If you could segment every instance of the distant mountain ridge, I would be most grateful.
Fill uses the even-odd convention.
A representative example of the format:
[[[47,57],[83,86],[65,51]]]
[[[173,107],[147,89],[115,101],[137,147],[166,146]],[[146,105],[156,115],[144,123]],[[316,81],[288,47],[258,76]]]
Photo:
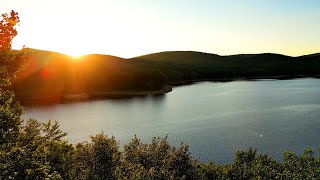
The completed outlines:
[[[90,54],[85,54],[81,56],[85,56],[95,55],[100,56],[106,56],[123,59],[133,59],[141,57],[148,56],[163,54],[180,53],[189,53],[202,54],[213,55],[222,57],[233,56],[241,56],[260,55],[277,55],[295,58],[310,56],[320,56],[320,52],[318,53],[307,54],[298,56],[293,56],[277,53],[265,52],[267,53],[247,53],[249,54],[244,53],[227,55],[221,55],[213,53],[198,51],[182,50],[178,50],[176,51],[166,51],[156,52],[148,54],[138,56],[130,58],[124,58],[119,56],[104,54],[98,54],[94,53]],[[66,54],[54,51],[45,50],[39,49],[29,48],[30,52],[33,53],[53,53],[67,56],[71,57],[71,56]]]
[[[155,70],[158,70],[165,73],[168,77],[170,81],[176,81],[209,79],[232,78],[257,78],[267,76],[284,76],[313,75],[320,75],[320,56],[315,55],[294,57],[278,54],[267,53],[259,54],[246,54],[222,56],[214,54],[205,53],[188,51],[179,51],[177,52],[164,52],[141,56],[132,59],[136,62],[136,64],[142,67],[150,67]]]
[[[90,54],[74,59],[70,56],[55,52],[32,49],[30,51],[31,58],[27,70],[18,75],[18,77],[11,88],[15,91],[18,97],[41,97],[50,96],[54,97],[72,93],[73,94],[85,93],[89,95],[98,92],[105,92],[150,91],[157,91],[163,89],[167,83],[173,84],[196,81],[212,80],[253,79],[258,78],[282,78],[305,77],[318,77],[320,74],[320,53],[294,57],[278,54],[267,53],[257,54],[244,54],[223,56],[214,54],[190,51],[171,51],[155,53],[127,59],[115,56],[96,54]]]
[[[246,53],[237,54],[225,55],[221,55],[213,53],[204,52],[198,51],[185,51],[181,50],[183,51],[165,51],[152,53],[139,56],[131,58],[127,58],[130,59],[137,58],[146,56],[150,56],[162,54],[180,53],[189,53],[202,54],[213,55],[222,57],[235,56],[250,56],[269,55],[273,55],[278,56],[276,55],[289,57],[296,58],[307,56],[320,56],[320,53],[315,53],[303,55],[298,56],[294,56],[286,55],[278,53],[268,53],[270,52],[262,53],[250,53],[246,54]]]

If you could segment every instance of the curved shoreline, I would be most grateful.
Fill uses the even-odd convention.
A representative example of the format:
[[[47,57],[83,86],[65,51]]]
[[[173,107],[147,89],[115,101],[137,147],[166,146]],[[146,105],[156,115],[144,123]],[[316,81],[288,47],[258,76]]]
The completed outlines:
[[[99,93],[99,91],[87,93],[75,94],[66,94],[61,97],[65,100],[90,99],[91,98],[114,97],[125,97],[144,96],[153,96],[162,95],[164,94],[172,91],[172,86],[166,85],[163,89],[159,90],[151,91],[104,91],[106,92],[100,91]]]
[[[99,98],[123,98],[141,96],[155,96],[162,95],[168,93],[172,91],[172,86],[168,85],[166,85],[163,89],[159,90],[151,91],[118,91],[92,92],[88,93],[72,94],[65,94],[57,96],[36,97],[27,97],[17,96],[16,98],[17,100],[33,102],[32,101],[38,102],[45,101],[51,102],[72,101],[83,100]]]
[[[304,78],[320,78],[320,75],[278,75],[276,76],[258,76],[246,77],[228,78],[216,78],[202,79],[186,80],[171,82],[167,83],[171,86],[178,86],[187,85],[199,82],[209,81],[214,82],[226,82],[244,80],[248,81],[255,80],[271,79],[276,80],[286,80]]]
[[[117,99],[134,97],[151,96],[156,96],[163,95],[172,91],[174,86],[180,86],[187,85],[199,82],[211,81],[212,82],[224,82],[244,80],[250,81],[251,80],[261,80],[265,79],[284,80],[288,79],[311,78],[320,78],[320,75],[294,75],[296,76],[288,75],[280,75],[276,76],[261,76],[249,77],[227,78],[222,78],[202,79],[186,80],[182,81],[170,82],[164,88],[160,90],[150,91],[104,91],[106,92],[100,91],[92,92],[88,93],[72,94],[65,94],[57,96],[35,97],[30,97],[16,96],[16,100],[23,102],[29,102],[26,104],[40,104],[45,103],[51,104],[65,102],[69,102],[85,100],[104,98]]]

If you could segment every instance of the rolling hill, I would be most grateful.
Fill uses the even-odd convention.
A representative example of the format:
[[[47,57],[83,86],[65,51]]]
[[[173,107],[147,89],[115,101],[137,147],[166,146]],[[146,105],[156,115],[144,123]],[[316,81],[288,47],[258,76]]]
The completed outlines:
[[[103,92],[132,92],[144,92],[157,91],[163,89],[166,84],[184,83],[190,81],[215,80],[249,79],[254,78],[283,78],[302,77],[306,76],[313,77],[320,75],[320,54],[314,54],[297,57],[292,57],[279,54],[273,54],[269,53],[261,54],[246,54],[223,56],[199,52],[186,51],[164,52],[156,53],[137,57],[129,59],[106,55],[92,54],[76,59],[66,55],[54,52],[32,49],[30,51],[30,58],[27,70],[19,74],[17,78],[10,89],[14,90],[17,97],[22,98],[40,98],[47,97],[60,98],[67,94],[86,94],[89,96]]]
[[[297,57],[283,56],[285,55],[267,53],[263,54],[246,54],[226,56],[219,56],[219,55],[188,51],[184,52],[167,52],[157,53],[139,57],[133,58],[135,65],[141,68],[148,68],[160,71],[167,75],[169,82],[191,80],[215,79],[234,78],[258,78],[276,76],[285,76],[290,77],[302,75],[310,76],[319,75],[320,73],[320,62],[319,55],[313,55]]]

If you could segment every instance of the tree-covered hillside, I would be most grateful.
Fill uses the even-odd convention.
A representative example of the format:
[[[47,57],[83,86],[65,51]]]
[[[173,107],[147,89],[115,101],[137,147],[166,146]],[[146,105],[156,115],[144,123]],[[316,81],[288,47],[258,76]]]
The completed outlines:
[[[299,75],[313,76],[314,75],[320,75],[320,55],[313,55],[297,57],[293,57],[276,54],[272,54],[268,53],[264,54],[252,54],[240,55],[222,56],[198,52],[184,51],[180,51],[176,52],[165,52],[152,54],[131,59],[135,65],[142,68],[149,68],[160,71],[167,75],[169,81],[178,81],[193,80],[212,79],[235,78],[254,78],[276,76],[286,76],[291,77]]]
[[[40,50],[30,49],[29,52],[30,58],[29,58],[27,71],[21,72],[17,77],[10,89],[14,91],[17,97],[22,98],[51,98],[55,99],[67,94],[79,94],[84,93],[90,95],[99,92],[120,92],[127,91],[131,92],[140,91],[151,91],[163,89],[167,81],[166,76],[158,71],[133,67],[128,64],[128,60],[112,56],[91,54],[75,59],[69,56],[58,53]]]
[[[187,51],[165,52],[157,53],[138,57],[130,59],[125,59],[113,56],[93,54],[74,59],[72,57],[58,53],[32,49],[30,51],[30,59],[27,71],[20,73],[12,88],[18,97],[59,97],[66,94],[77,94],[85,93],[90,95],[96,92],[151,91],[163,89],[166,83],[173,84],[177,82],[209,80],[225,80],[255,78],[289,78],[303,76],[316,76],[320,75],[320,55],[316,54],[298,57],[293,57],[276,54],[255,54],[224,56],[198,52]]]

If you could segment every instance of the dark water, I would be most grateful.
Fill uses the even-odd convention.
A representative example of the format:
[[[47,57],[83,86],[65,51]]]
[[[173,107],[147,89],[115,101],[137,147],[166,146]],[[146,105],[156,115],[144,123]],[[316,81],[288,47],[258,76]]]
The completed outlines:
[[[100,100],[89,102],[82,102],[70,104],[61,104],[53,106],[30,107],[26,108],[25,118],[34,117],[42,122],[50,119],[59,121],[63,130],[68,132],[68,141],[74,143],[89,140],[89,136],[103,131],[109,135],[114,135],[121,145],[130,141],[135,134],[145,142],[151,142],[152,137],[169,135],[169,141],[176,146],[183,142],[188,144],[193,155],[198,158],[205,161],[212,159],[218,162],[229,162],[233,160],[236,151],[254,147],[261,153],[267,153],[279,159],[283,150],[289,149],[299,153],[306,147],[317,148],[320,144],[320,79],[308,79],[282,80],[242,81],[217,83],[207,82],[173,88],[172,92],[160,97],[150,97],[119,100]]]

